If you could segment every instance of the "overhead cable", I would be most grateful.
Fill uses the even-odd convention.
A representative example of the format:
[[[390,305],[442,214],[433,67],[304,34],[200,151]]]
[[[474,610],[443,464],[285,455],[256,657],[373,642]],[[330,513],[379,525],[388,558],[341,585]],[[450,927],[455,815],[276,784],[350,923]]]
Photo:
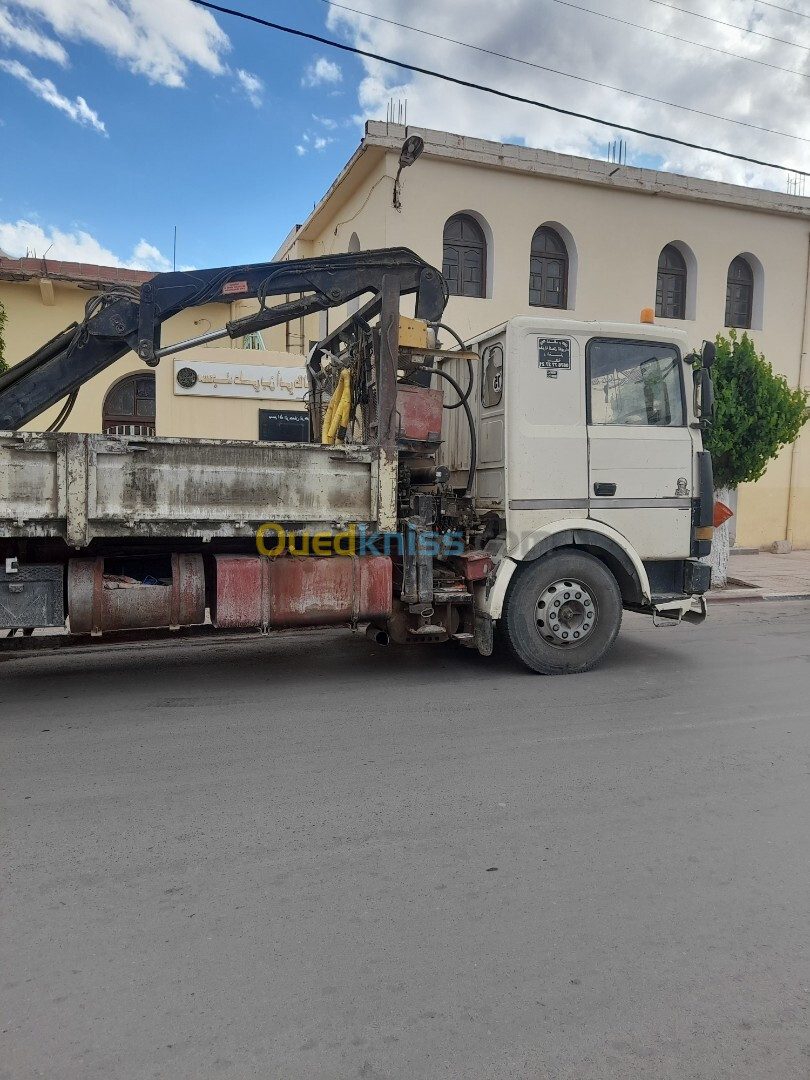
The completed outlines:
[[[810,79],[810,74],[799,70],[788,68],[749,56],[740,54],[649,27],[574,3],[569,0],[552,0],[557,4],[637,29],[683,43],[695,46],[711,52],[790,74],[796,75],[806,79]]]
[[[354,54],[470,89],[476,90],[508,100],[594,123],[615,130],[627,131],[644,137],[765,167],[802,176],[810,176],[810,172],[805,172],[794,167],[766,161],[666,135],[603,119],[518,95],[395,59],[305,31],[280,24],[205,0],[191,0],[195,5],[248,21],[272,29],[349,53]]]
[[[766,39],[810,52],[810,47],[785,39],[780,38],[754,29],[741,26],[697,12],[689,10],[663,0],[646,0],[651,3],[722,26]]]
[[[688,106],[647,95],[593,79],[563,71],[466,42],[407,24],[353,8],[332,0],[320,0],[326,5],[421,34],[439,40],[467,48],[491,56],[588,84],[673,108],[770,134],[805,142],[810,142],[810,138],[799,136]]]

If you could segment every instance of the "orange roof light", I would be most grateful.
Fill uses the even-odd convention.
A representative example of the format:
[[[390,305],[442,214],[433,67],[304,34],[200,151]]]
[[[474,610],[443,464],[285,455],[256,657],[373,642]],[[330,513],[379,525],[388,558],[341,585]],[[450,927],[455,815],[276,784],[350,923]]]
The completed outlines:
[[[650,307],[646,307],[641,310],[640,317],[640,322],[643,324],[654,324],[654,310]]]

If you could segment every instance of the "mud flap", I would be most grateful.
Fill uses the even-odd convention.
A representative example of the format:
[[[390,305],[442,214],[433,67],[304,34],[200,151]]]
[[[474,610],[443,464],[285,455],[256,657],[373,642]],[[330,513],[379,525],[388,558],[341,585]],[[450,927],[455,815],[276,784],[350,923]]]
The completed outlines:
[[[487,614],[476,612],[475,617],[474,643],[479,652],[483,656],[491,656],[494,648],[494,624],[492,619]]]

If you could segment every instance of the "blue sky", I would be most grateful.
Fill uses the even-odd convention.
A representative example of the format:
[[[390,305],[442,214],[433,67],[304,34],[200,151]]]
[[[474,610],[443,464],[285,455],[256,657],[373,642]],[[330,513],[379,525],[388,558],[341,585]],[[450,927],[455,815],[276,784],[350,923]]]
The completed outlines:
[[[407,100],[410,124],[603,158],[607,143],[622,133],[438,82],[194,7],[188,0],[0,0],[0,248],[13,255],[35,254],[163,269],[170,266],[174,226],[178,229],[177,266],[208,266],[270,259],[293,224],[302,221],[357,147],[364,117],[384,118],[388,100]],[[349,0],[354,12],[322,0],[234,0],[233,6],[276,21],[507,90],[627,124],[810,170],[806,119],[810,82],[810,21],[805,0],[783,0],[778,8],[759,0],[713,0],[710,19],[701,0],[678,0],[675,7],[652,0],[501,0],[495,20],[491,0]],[[627,161],[716,179],[785,190],[785,174],[629,135]]]
[[[232,46],[221,54],[228,70],[218,75],[191,63],[183,75],[184,87],[170,86],[133,72],[125,62],[91,42],[66,41],[69,67],[11,48],[0,49],[0,58],[24,65],[38,79],[50,78],[66,100],[84,99],[106,132],[87,122],[81,123],[36,95],[20,78],[0,69],[0,223],[36,223],[51,240],[53,229],[70,234],[86,233],[125,262],[143,239],[171,259],[174,225],[178,231],[177,264],[200,266],[270,259],[293,224],[303,219],[356,147],[361,135],[356,92],[362,69],[353,57],[329,57],[315,45],[219,16]],[[326,8],[316,0],[304,0],[296,5],[242,0],[242,10],[282,15],[290,24],[324,33]],[[262,86],[240,80],[238,70],[261,80]],[[7,251],[12,246],[8,229],[0,244]]]

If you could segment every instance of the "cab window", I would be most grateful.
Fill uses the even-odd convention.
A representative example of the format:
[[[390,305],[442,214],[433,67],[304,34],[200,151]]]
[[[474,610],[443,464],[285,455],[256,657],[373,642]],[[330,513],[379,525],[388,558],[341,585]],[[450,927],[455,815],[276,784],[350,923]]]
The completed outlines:
[[[684,411],[680,354],[676,346],[654,343],[595,339],[589,342],[587,354],[590,387],[589,404],[589,422],[593,425],[610,425],[656,427],[679,427],[684,425]]]

